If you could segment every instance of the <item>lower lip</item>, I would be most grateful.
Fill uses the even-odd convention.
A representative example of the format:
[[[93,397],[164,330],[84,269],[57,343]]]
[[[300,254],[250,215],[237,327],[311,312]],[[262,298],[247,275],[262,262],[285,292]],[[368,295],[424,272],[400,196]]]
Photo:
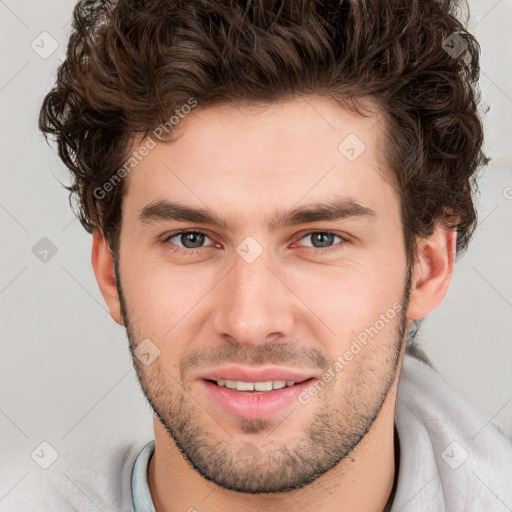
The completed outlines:
[[[315,379],[313,378],[298,384],[280,389],[262,393],[253,393],[233,390],[225,387],[219,386],[208,380],[202,380],[205,390],[213,400],[224,412],[235,416],[253,419],[270,417],[285,408],[296,400],[299,394],[311,385]]]

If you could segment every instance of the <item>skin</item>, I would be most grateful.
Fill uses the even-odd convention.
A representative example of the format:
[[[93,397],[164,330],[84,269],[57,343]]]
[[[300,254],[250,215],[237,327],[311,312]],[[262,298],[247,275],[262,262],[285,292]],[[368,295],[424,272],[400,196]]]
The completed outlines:
[[[418,257],[408,275],[398,196],[391,172],[385,167],[383,145],[385,125],[378,112],[365,119],[324,98],[313,96],[262,107],[225,105],[193,110],[179,125],[183,136],[171,144],[159,144],[127,175],[126,194],[123,200],[119,256],[116,263],[100,230],[93,233],[92,263],[98,284],[114,321],[126,327],[134,363],[143,391],[154,411],[155,451],[147,470],[150,492],[157,511],[268,511],[317,510],[382,511],[392,490],[395,466],[393,433],[396,398],[408,326],[413,320],[423,318],[440,305],[446,295],[453,269],[456,233],[438,226],[431,237],[418,240]],[[355,338],[398,304],[403,308],[306,404],[298,402],[267,419],[238,418],[222,412],[207,396],[198,378],[201,373],[227,362],[273,364],[302,370],[320,378],[349,347]],[[375,219],[358,217],[309,223],[268,231],[266,222],[277,212],[335,196],[351,197],[376,212]],[[145,224],[138,220],[139,211],[149,203],[162,198],[196,208],[206,208],[238,226],[233,230],[174,220]],[[337,147],[352,132],[367,146],[357,160],[349,161]],[[133,354],[137,346],[147,338],[159,349],[159,356],[147,367]],[[250,235],[264,251],[250,264],[235,250]],[[178,230],[199,230],[206,232],[202,245],[185,237],[168,238]],[[336,237],[323,240],[311,233],[335,232],[348,238],[346,242]],[[191,253],[188,257],[174,251],[180,248]]]

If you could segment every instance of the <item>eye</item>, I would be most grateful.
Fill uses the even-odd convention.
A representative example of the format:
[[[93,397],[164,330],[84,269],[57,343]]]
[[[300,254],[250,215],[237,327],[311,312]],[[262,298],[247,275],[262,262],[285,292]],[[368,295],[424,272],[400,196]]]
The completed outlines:
[[[171,244],[177,246],[176,252],[180,252],[184,254],[189,253],[193,253],[195,249],[202,249],[205,238],[209,238],[205,232],[194,230],[196,231],[184,231],[176,232],[170,235],[163,240],[164,244]],[[172,242],[174,238],[176,241]]]
[[[335,245],[344,245],[345,242],[349,242],[348,238],[346,238],[336,233],[327,231],[324,232],[320,231],[313,231],[315,232],[310,232],[303,236],[300,240],[310,238],[313,244],[308,246],[313,248],[315,252],[331,252],[338,249]],[[335,241],[336,237],[340,241],[333,246],[331,244]]]
[[[181,231],[173,233],[166,237],[162,243],[172,245],[174,252],[186,255],[194,255],[199,249],[203,249],[217,244],[214,243],[204,246],[205,239],[209,239],[207,234],[197,229],[192,231]],[[344,244],[349,242],[349,239],[337,233],[328,231],[312,231],[302,236],[299,240],[303,240],[309,237],[312,243],[311,245],[304,245],[311,248],[316,253],[327,253],[335,251],[341,248]],[[337,238],[339,241],[335,243]]]

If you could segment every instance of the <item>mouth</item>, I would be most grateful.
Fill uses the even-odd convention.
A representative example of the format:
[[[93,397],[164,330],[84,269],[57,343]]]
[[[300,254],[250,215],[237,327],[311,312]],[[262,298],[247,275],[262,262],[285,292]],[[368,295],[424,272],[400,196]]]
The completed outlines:
[[[259,381],[255,382],[235,381],[220,379],[200,379],[204,391],[213,404],[225,413],[231,416],[254,419],[271,417],[292,405],[301,406],[297,398],[305,389],[318,379],[314,378],[308,378],[299,382],[291,381]]]

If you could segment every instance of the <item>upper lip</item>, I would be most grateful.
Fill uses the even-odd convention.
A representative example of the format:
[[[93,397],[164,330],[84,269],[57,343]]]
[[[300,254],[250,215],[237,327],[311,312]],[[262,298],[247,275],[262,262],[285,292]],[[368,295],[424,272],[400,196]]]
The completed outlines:
[[[299,383],[314,377],[313,373],[306,373],[291,369],[276,367],[268,367],[260,368],[236,366],[229,366],[213,369],[200,375],[199,378],[207,380],[227,380],[247,382],[285,381],[292,381]]]

